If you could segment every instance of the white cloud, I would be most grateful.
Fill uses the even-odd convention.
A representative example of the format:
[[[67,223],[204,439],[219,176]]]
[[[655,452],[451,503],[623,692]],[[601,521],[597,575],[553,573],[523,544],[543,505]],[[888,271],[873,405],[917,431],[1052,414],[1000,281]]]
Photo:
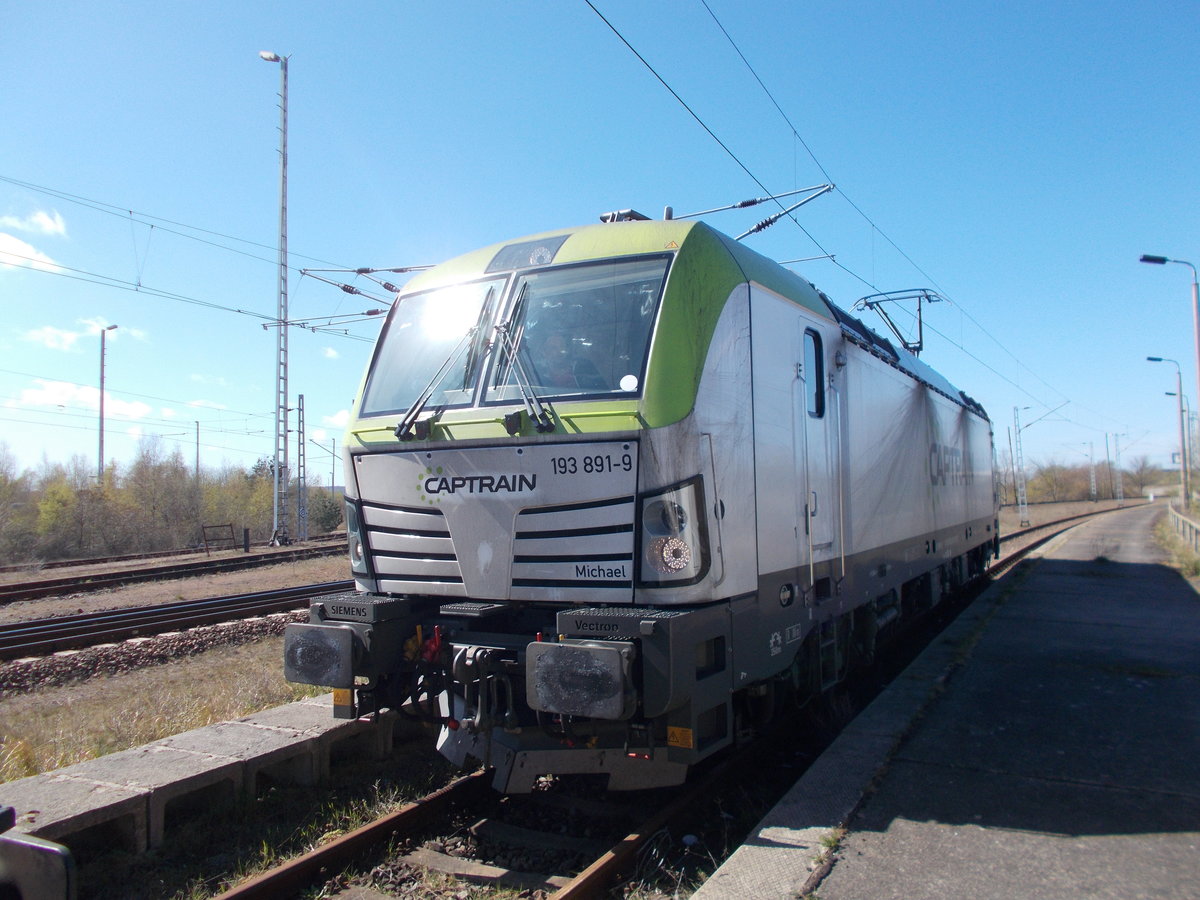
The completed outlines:
[[[228,387],[228,383],[223,376],[215,376],[198,373],[192,373],[189,377],[190,381],[201,384],[209,384],[221,387]]]
[[[338,359],[341,355],[332,347],[325,347],[322,352],[325,359]]]
[[[26,332],[24,336],[25,340],[39,344],[48,349],[71,351],[75,350],[79,339],[86,336],[93,337],[108,328],[109,323],[102,318],[77,320],[84,329],[77,331],[70,331],[51,326],[45,326]],[[119,333],[136,339],[145,340],[146,336],[144,331],[134,328],[130,328],[123,331],[109,331],[107,341],[116,340]]]
[[[99,410],[99,390],[95,387],[79,385],[65,382],[39,380],[35,381],[36,387],[24,389],[16,402],[9,401],[6,406],[22,408],[76,409]],[[114,418],[137,420],[146,417],[152,410],[150,406],[140,401],[126,401],[105,392],[105,414]]]
[[[343,409],[334,415],[322,417],[322,424],[339,429],[344,429],[349,421],[350,413],[348,409]]]
[[[35,382],[37,387],[24,389],[18,399],[7,401],[5,405],[9,408],[28,407],[39,407],[62,408],[79,405],[92,408],[98,408],[98,389],[93,387],[85,387],[64,382],[39,381]]]
[[[32,268],[55,273],[60,267],[48,256],[24,241],[12,235],[0,232],[0,268]]]
[[[125,401],[110,395],[106,393],[106,399],[105,404],[106,416],[110,415],[114,417],[132,419],[136,420],[144,418],[153,411],[150,406],[140,401]]]
[[[45,326],[25,333],[24,340],[39,344],[48,349],[69,351],[73,349],[77,340],[82,336],[81,332],[68,331],[50,326]]]
[[[61,214],[56,211],[49,212],[40,210],[22,219],[14,216],[6,216],[0,217],[0,228],[48,235],[65,236],[66,232],[65,222]]]

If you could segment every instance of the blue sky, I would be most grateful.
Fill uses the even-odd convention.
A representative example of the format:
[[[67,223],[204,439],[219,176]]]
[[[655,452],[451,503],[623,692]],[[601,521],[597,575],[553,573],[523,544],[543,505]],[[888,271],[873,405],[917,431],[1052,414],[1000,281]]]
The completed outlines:
[[[877,291],[931,286],[953,301],[926,308],[926,360],[989,409],[1001,447],[1021,406],[1026,461],[1080,463],[1118,436],[1125,454],[1166,463],[1176,442],[1174,367],[1144,361],[1151,354],[1181,362],[1186,395],[1196,397],[1189,269],[1138,264],[1142,252],[1200,262],[1196,35],[1200,9],[1193,3],[1019,2],[979,4],[592,0],[730,151],[713,140],[583,0],[435,3],[46,3],[13,5],[0,32],[0,77],[6,122],[0,156],[0,438],[21,467],[97,455],[98,328],[117,323],[107,340],[105,456],[125,463],[147,435],[193,461],[198,423],[202,466],[247,465],[273,452],[274,333],[261,325],[276,309],[279,66],[258,59],[260,49],[290,55],[289,190],[292,319],[358,312],[374,304],[297,273],[298,268],[415,266],[537,231],[588,223],[608,209],[699,211],[772,192],[832,181],[839,187],[784,221],[745,242],[775,259],[837,255],[796,267],[844,308]],[[291,394],[305,394],[307,436],[326,446],[337,440],[380,319],[349,326],[350,336],[291,330]],[[765,207],[710,216],[712,226],[736,235],[763,217]],[[330,456],[309,444],[309,466],[328,480]]]

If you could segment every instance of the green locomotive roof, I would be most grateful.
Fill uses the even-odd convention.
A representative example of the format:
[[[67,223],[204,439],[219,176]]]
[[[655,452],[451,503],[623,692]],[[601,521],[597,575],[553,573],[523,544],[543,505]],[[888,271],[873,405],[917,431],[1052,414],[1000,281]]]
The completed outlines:
[[[829,319],[835,318],[822,298],[808,281],[700,221],[662,220],[621,222],[550,231],[484,247],[444,262],[412,279],[404,289],[406,294],[464,281],[487,273],[553,264],[558,265],[632,255],[682,251],[686,245],[684,256],[693,257],[707,277],[732,285],[749,280],[757,283]]]

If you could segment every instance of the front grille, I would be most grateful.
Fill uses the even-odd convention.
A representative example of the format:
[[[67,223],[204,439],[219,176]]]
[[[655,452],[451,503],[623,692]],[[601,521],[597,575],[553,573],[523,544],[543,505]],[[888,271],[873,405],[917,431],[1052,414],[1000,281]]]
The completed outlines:
[[[540,594],[520,589],[581,589],[631,592],[633,577],[633,523],[635,500],[633,496],[622,497],[522,510],[517,517],[513,546],[513,579],[514,597],[536,599]]]
[[[436,588],[439,595],[465,595],[463,577],[452,537],[442,512],[436,508],[418,509],[363,503],[362,510],[367,542],[381,591],[392,593],[421,593]]]

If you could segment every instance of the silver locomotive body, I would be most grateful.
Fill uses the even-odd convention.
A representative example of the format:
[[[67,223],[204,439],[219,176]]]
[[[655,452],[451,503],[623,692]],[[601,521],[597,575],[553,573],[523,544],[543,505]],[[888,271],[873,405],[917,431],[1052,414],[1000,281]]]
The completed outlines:
[[[901,618],[925,609],[984,568],[997,540],[990,424],[983,410],[922,363],[873,334],[800,278],[700,223],[630,222],[552,233],[468,254],[418,278],[398,297],[360,391],[346,443],[347,524],[357,596],[314,603],[308,623],[289,627],[285,650],[287,678],[335,688],[335,714],[352,717],[391,707],[441,724],[439,750],[457,764],[477,760],[494,767],[497,788],[522,793],[544,774],[600,773],[615,790],[677,783],[692,764],[725,747],[771,714],[780,692],[827,690]]]

